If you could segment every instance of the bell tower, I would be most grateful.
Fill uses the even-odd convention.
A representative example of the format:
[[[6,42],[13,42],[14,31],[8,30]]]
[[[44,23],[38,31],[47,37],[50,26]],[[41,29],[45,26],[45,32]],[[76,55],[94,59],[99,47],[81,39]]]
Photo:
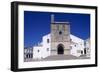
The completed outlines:
[[[62,54],[69,55],[70,53],[70,27],[69,22],[62,22],[54,21],[54,15],[51,15],[51,55],[64,55]]]

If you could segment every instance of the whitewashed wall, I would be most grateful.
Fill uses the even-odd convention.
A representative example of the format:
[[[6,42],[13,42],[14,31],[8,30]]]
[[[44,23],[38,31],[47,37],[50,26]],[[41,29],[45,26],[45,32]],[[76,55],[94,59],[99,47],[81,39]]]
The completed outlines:
[[[33,49],[33,58],[36,59],[40,59],[45,58],[49,56],[50,56],[51,51],[50,53],[51,49],[50,44],[51,46],[50,42],[51,44],[50,34],[46,34],[48,35],[43,36],[42,41],[42,45],[37,44],[39,45],[38,46],[34,46]],[[49,39],[49,43],[48,44],[47,39]]]
[[[84,40],[81,39],[71,34],[70,37],[72,39],[71,46],[72,50],[71,48],[71,54],[78,57],[79,55],[80,57],[81,53],[82,50],[84,55]]]
[[[41,59],[42,57],[42,48],[44,47],[40,46],[34,46],[33,49],[33,58],[36,59]]]
[[[51,46],[50,48],[51,44],[51,36],[52,35],[48,34],[44,36],[43,37],[43,49],[45,53],[44,52],[44,57],[50,56],[51,50]],[[48,44],[47,39],[49,39],[49,43]]]
[[[86,42],[86,47],[85,45],[86,49],[86,54],[87,52],[86,56],[89,57],[90,57],[91,48],[90,45],[90,39],[87,39]]]
[[[36,59],[40,59],[45,58],[49,56],[50,56],[51,52],[51,46],[50,48],[51,44],[51,38],[50,34],[46,34],[48,35],[43,36],[42,41],[42,45],[34,46],[33,49],[33,58]],[[70,35],[70,36],[72,40],[71,45],[70,43],[71,49],[71,55],[77,56],[77,57],[83,54],[81,52],[82,50],[84,55],[84,40],[81,39],[71,34]],[[47,39],[49,39],[49,43],[48,44]],[[39,53],[38,51],[39,49]]]

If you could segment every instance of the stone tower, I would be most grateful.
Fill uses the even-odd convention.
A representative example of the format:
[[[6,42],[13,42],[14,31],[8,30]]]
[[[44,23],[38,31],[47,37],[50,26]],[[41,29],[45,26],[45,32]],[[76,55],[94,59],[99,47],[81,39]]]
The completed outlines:
[[[51,15],[51,55],[69,55],[70,53],[70,27],[69,22],[60,22],[54,21],[54,15]]]

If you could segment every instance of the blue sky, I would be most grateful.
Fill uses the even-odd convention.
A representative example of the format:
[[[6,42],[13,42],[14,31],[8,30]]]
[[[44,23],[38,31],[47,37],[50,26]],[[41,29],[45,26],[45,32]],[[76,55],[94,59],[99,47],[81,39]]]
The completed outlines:
[[[63,21],[67,22],[66,21],[70,22],[70,28],[71,34],[75,35],[76,36],[85,40],[86,39],[89,37],[90,37],[90,14],[81,14],[77,13],[79,14],[73,13],[58,13],[54,12],[56,13],[48,12],[36,12],[28,11],[24,11],[24,47],[28,47],[33,46],[42,40],[42,36],[46,35],[46,34],[50,33],[50,27],[51,23],[50,25],[51,18],[51,14],[54,14],[55,18],[55,21]]]

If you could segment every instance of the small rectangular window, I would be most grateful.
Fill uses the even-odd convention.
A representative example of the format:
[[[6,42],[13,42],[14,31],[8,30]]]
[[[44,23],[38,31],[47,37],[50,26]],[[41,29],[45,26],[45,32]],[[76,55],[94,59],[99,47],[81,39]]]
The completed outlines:
[[[49,51],[49,48],[47,48],[47,51]]]
[[[36,50],[39,52],[40,52],[40,50]]]
[[[49,43],[49,39],[47,39],[47,43]]]

